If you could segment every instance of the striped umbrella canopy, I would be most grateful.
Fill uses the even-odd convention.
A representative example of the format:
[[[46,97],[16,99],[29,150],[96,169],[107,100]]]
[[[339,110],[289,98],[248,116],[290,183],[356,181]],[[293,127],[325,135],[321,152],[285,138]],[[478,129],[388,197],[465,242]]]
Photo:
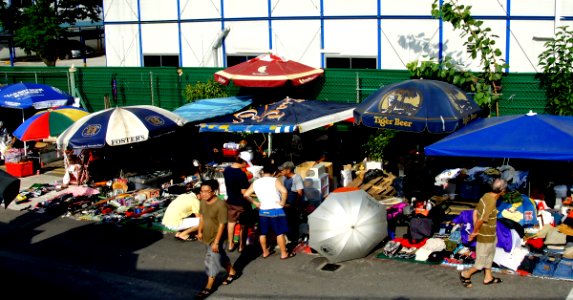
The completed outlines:
[[[39,112],[23,122],[14,132],[14,136],[23,141],[43,140],[52,137],[56,137],[69,127],[77,120],[89,114],[90,113],[84,110],[84,109],[71,106],[64,106]]]
[[[77,121],[60,135],[57,140],[57,144],[58,148],[63,149],[70,147],[78,149],[91,148],[101,148],[107,146],[117,146],[141,142],[160,136],[174,132],[179,126],[183,126],[187,121],[178,115],[165,109],[150,105],[138,105],[136,106],[130,106],[111,108],[87,115]]]

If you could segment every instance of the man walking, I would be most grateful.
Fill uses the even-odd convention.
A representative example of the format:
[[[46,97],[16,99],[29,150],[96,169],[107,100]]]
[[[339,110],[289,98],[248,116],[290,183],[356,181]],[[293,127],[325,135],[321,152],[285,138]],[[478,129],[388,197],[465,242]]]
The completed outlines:
[[[507,187],[507,181],[498,178],[493,181],[492,186],[492,191],[482,196],[474,212],[474,228],[468,239],[470,241],[477,237],[476,250],[476,255],[475,264],[469,270],[460,272],[459,277],[461,282],[464,287],[468,288],[472,287],[471,277],[475,273],[483,269],[484,271],[484,279],[483,284],[486,285],[503,282],[502,280],[493,276],[492,269],[493,260],[495,255],[497,240],[496,232],[497,216],[498,212],[496,206],[497,199],[504,194]]]
[[[207,247],[205,259],[206,272],[208,279],[205,288],[197,294],[196,299],[203,299],[211,295],[214,290],[215,277],[224,269],[227,271],[227,277],[222,284],[229,284],[240,276],[233,267],[227,255],[223,246],[222,239],[225,229],[227,221],[227,207],[226,203],[218,198],[216,193],[219,187],[218,181],[214,180],[207,180],[201,183],[200,192],[201,203],[199,216],[200,220],[197,238],[204,243]]]

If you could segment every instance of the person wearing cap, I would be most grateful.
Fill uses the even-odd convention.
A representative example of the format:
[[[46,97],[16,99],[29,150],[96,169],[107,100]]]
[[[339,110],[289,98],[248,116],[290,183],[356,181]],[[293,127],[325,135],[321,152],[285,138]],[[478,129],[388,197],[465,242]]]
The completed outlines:
[[[288,239],[293,242],[297,242],[299,237],[299,227],[300,219],[299,217],[303,209],[304,182],[301,176],[294,172],[295,166],[292,161],[287,161],[280,165],[278,169],[280,171],[281,179],[288,192],[287,197],[287,203],[285,206],[285,210],[289,226]]]
[[[251,204],[243,198],[243,194],[249,186],[249,183],[247,175],[242,169],[246,167],[247,163],[241,156],[236,156],[232,164],[224,169],[223,174],[225,180],[225,184],[228,197],[226,201],[228,208],[227,236],[228,242],[227,246],[229,252],[234,251],[236,247],[234,241],[234,230],[237,223],[240,223],[239,246],[239,253],[243,250],[246,242],[247,230],[245,216],[251,215],[250,211],[252,210]]]
[[[492,184],[492,191],[487,193],[482,196],[474,212],[474,229],[467,240],[470,241],[477,237],[476,250],[476,257],[474,265],[469,269],[459,273],[459,278],[463,286],[467,288],[472,287],[471,277],[475,273],[483,269],[484,271],[484,277],[483,284],[488,285],[502,282],[502,280],[493,276],[492,271],[492,265],[495,254],[497,241],[496,228],[498,211],[496,207],[497,199],[506,192],[507,183],[504,179],[496,178]]]

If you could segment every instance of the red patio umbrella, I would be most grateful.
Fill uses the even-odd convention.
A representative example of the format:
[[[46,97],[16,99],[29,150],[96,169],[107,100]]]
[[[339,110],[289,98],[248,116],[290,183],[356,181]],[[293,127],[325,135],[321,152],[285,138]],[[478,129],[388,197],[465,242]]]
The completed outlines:
[[[283,86],[289,81],[294,85],[302,85],[315,79],[325,72],[324,70],[315,68],[290,60],[285,59],[277,55],[271,54],[264,54],[247,61],[217,72],[214,75],[215,80],[224,85],[228,85],[230,81],[233,81],[234,85],[244,87],[276,87]]]

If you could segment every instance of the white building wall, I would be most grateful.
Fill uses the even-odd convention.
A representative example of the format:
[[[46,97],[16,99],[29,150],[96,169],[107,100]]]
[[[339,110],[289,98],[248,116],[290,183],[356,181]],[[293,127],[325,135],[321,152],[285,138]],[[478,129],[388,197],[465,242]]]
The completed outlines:
[[[179,37],[177,24],[169,23],[161,23],[159,24],[144,24],[141,26],[142,30],[142,41],[143,55],[149,55],[165,54],[178,55],[179,53]]]
[[[287,17],[298,16],[320,16],[320,1],[310,0],[290,0],[286,1],[282,0],[271,0],[271,8],[273,16]]]
[[[104,16],[108,61],[108,66],[141,66],[141,54],[161,54],[180,55],[184,67],[224,66],[224,56],[229,55],[249,55],[270,52],[316,67],[324,67],[324,57],[369,57],[376,58],[381,69],[405,69],[408,62],[435,57],[448,55],[475,71],[480,71],[479,60],[470,59],[459,31],[454,31],[449,23],[443,22],[442,47],[440,47],[440,21],[430,17],[432,0],[359,0],[345,1],[323,0],[170,0],[104,0]],[[543,43],[554,34],[556,26],[570,24],[573,17],[573,0],[511,0],[509,4],[507,0],[459,0],[460,4],[471,5],[473,17],[484,21],[484,27],[490,27],[496,36],[496,47],[502,51],[502,59],[509,55],[510,72],[538,72],[537,57],[544,50]],[[214,52],[213,44],[224,27],[231,29],[223,45]],[[511,21],[505,20],[510,13]]]
[[[106,54],[107,66],[141,66],[140,58],[139,35],[138,25],[114,25],[112,30],[106,29],[105,39],[106,47]]]

